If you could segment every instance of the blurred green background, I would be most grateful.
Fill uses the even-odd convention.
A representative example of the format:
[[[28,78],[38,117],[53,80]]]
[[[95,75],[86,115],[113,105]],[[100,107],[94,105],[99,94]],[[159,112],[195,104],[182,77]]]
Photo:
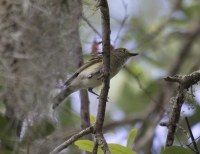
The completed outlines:
[[[118,75],[111,80],[107,106],[104,133],[112,133],[105,136],[108,143],[118,143],[125,146],[129,131],[133,128],[138,128],[138,133],[132,149],[141,154],[159,154],[165,145],[167,129],[158,124],[169,119],[176,93],[177,84],[164,82],[164,78],[170,75],[180,74],[181,75],[189,74],[199,69],[199,63],[200,53],[199,49],[200,17],[200,2],[196,0],[134,0],[108,0],[110,11],[111,23],[111,43],[114,48],[124,47],[133,52],[139,53],[139,55],[129,60],[126,65],[126,69],[122,69]],[[48,153],[58,145],[80,130],[81,126],[79,92],[74,93],[54,111],[50,108],[52,104],[48,100],[52,94],[54,95],[60,91],[60,87],[65,79],[69,77],[75,70],[74,64],[76,61],[73,55],[73,48],[77,44],[69,30],[75,25],[78,26],[83,55],[85,61],[90,59],[91,48],[94,41],[100,42],[102,40],[100,36],[92,30],[90,26],[81,18],[79,23],[74,23],[70,19],[74,17],[65,15],[72,13],[76,9],[71,6],[71,1],[64,5],[59,1],[54,6],[66,6],[66,12],[62,15],[62,9],[56,9],[51,5],[50,1],[30,2],[25,0],[20,2],[22,15],[26,19],[21,22],[22,18],[12,17],[21,21],[14,20],[9,16],[9,20],[15,21],[19,28],[17,30],[6,27],[6,33],[1,29],[0,37],[5,38],[10,35],[14,43],[21,34],[27,36],[30,41],[25,44],[25,48],[26,56],[36,56],[35,59],[23,59],[13,53],[5,56],[18,57],[20,60],[20,64],[16,66],[20,68],[22,64],[27,71],[22,73],[24,78],[19,83],[24,86],[27,82],[32,84],[27,88],[19,88],[15,85],[9,84],[16,75],[14,71],[10,71],[11,65],[7,66],[8,63],[3,61],[4,53],[1,57],[0,71],[1,75],[0,80],[1,99],[0,118],[0,138],[1,142],[0,153],[4,154],[25,153]],[[195,85],[188,91],[182,110],[181,117],[188,116],[195,139],[200,136],[199,128],[200,102],[199,85]],[[33,94],[36,101],[25,101],[25,103],[15,103],[19,100],[13,99],[10,107],[14,110],[21,105],[21,109],[14,112],[13,117],[21,119],[21,131],[20,135],[16,136],[12,127],[5,116],[7,110],[9,105],[4,105],[10,99],[3,99],[3,95],[8,95],[11,91],[7,88],[11,88],[16,96],[22,91],[24,97],[32,98],[26,90]],[[85,17],[98,32],[101,33],[101,22],[100,11],[95,9],[95,2],[92,0],[84,0],[82,13]],[[183,131],[178,128],[174,144],[187,146],[191,141]],[[98,104],[98,100],[95,95],[89,94],[90,106],[90,114],[96,117]],[[72,144],[65,150],[59,153],[65,153],[74,154],[83,153],[76,146]],[[179,125],[187,130],[186,124],[183,118],[181,118]],[[38,75],[32,76],[37,83],[37,85],[28,77],[33,71]],[[101,87],[93,89],[95,92],[100,93]],[[5,26],[5,23],[2,18],[0,25]],[[30,12],[30,16],[24,15],[25,12]],[[101,51],[101,45],[98,45],[98,51]],[[0,43],[0,47],[4,47],[4,43]],[[66,52],[66,55],[62,56],[61,52]],[[18,46],[14,46],[14,49],[18,50]],[[56,26],[58,21],[61,26]],[[13,94],[6,97],[12,98]],[[200,147],[200,143],[197,139],[198,146]],[[52,13],[48,14],[49,9]],[[23,41],[26,42],[26,36]],[[39,36],[38,40],[35,35]],[[37,44],[36,48],[33,44]]]

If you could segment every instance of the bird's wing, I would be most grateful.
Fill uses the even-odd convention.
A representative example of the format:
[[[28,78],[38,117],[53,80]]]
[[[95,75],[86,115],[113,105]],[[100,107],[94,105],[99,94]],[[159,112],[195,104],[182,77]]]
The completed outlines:
[[[102,56],[98,56],[98,57],[93,58],[89,60],[89,61],[85,63],[71,76],[64,84],[66,86],[68,86],[79,74],[81,72],[86,68],[94,64],[95,63],[101,62],[102,60]]]

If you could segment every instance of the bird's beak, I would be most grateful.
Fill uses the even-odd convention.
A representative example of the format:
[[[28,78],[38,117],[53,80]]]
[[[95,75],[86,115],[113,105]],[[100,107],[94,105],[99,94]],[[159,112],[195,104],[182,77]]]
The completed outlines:
[[[131,53],[129,54],[132,58],[132,56],[137,56],[139,54],[137,53]]]

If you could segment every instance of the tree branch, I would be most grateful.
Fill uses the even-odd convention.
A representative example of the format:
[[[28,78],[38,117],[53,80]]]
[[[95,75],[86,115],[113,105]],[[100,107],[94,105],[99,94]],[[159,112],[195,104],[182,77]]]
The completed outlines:
[[[83,14],[82,17],[82,18],[94,32],[101,38],[103,37],[101,35],[98,31],[90,22]]]
[[[104,121],[106,107],[106,103],[109,90],[110,86],[110,31],[110,22],[109,9],[108,5],[107,0],[101,0],[99,4],[101,13],[102,25],[102,36],[103,60],[103,68],[102,87],[101,94],[100,94],[98,110],[97,117],[95,125],[95,137],[96,141],[100,147],[101,147],[105,154],[110,154],[110,151],[107,144],[105,140],[102,132]]]
[[[55,148],[50,154],[56,154],[66,148],[75,141],[80,138],[84,136],[85,135],[90,134],[88,133],[93,133],[94,132],[94,128],[95,127],[91,126],[74,135],[69,139],[60,145]]]
[[[199,152],[196,142],[192,133],[190,125],[187,117],[185,117],[185,118],[188,128],[190,135],[191,139],[195,149],[195,153],[198,154],[199,154]]]
[[[127,10],[127,4],[124,4],[126,3],[122,0],[122,2],[125,12],[125,14],[120,26],[119,30],[118,31],[115,39],[113,43],[113,46],[115,46],[118,39],[119,39],[119,35],[122,29],[125,24],[126,20],[128,19]]]
[[[166,78],[165,79],[164,77],[165,81],[173,82],[177,82],[184,88],[182,89],[187,89],[198,82],[200,79],[200,71],[196,71],[188,75],[182,76],[180,75],[170,76]]]
[[[200,71],[196,71],[188,75],[180,76],[176,75],[174,76],[170,76],[164,79],[167,81],[172,82],[179,82],[178,93],[176,97],[176,102],[174,102],[172,113],[170,118],[168,122],[162,123],[159,125],[163,126],[167,126],[168,128],[168,132],[166,142],[166,147],[172,146],[174,141],[174,135],[177,127],[177,123],[179,122],[181,110],[182,104],[184,103],[186,90],[190,87],[195,84],[199,81],[200,81]]]

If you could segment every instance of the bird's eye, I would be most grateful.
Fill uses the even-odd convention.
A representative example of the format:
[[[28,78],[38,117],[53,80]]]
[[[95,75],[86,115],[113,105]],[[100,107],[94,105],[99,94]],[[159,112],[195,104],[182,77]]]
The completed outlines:
[[[126,52],[126,49],[122,49],[122,52]]]

